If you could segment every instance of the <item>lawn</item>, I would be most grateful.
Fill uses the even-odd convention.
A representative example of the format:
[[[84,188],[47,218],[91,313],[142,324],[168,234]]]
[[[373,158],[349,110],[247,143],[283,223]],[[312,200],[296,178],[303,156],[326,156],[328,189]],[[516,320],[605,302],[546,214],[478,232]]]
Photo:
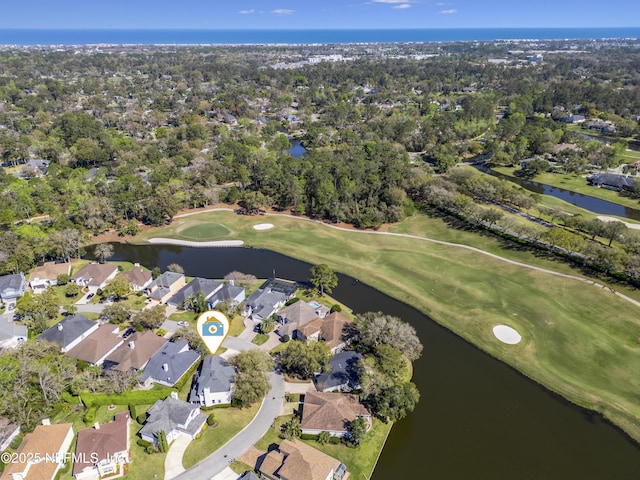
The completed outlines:
[[[357,231],[342,231],[305,220],[271,215],[267,219],[276,226],[267,232],[256,232],[252,226],[265,220],[224,212],[210,212],[199,215],[204,219],[227,225],[233,233],[229,238],[242,239],[249,246],[270,249],[313,263],[326,263],[332,268],[356,278],[415,307],[485,351],[513,366],[531,378],[581,405],[598,410],[636,439],[640,439],[640,404],[637,399],[640,383],[636,366],[640,364],[640,320],[637,307],[604,290],[582,282],[511,264],[466,248],[439,244],[423,240]],[[451,219],[417,215],[389,228],[393,233],[406,233],[473,246],[503,257],[560,272],[581,276],[582,272],[544,253],[531,251],[486,233],[477,233]],[[524,337],[517,347],[503,345],[495,340],[490,328],[498,323],[515,327]],[[626,295],[640,301],[640,291],[603,280],[597,280]],[[155,236],[168,236],[174,225],[144,233],[139,240]]]
[[[611,190],[589,186],[584,176],[574,174],[548,173],[537,174],[532,181],[541,183],[605,200],[617,204],[637,209],[640,209],[640,202],[636,199],[631,198]],[[499,173],[510,176],[514,176],[514,173],[517,168],[511,167],[496,167],[492,169]]]
[[[136,421],[132,421],[130,448],[131,465],[129,469],[129,473],[126,477],[127,480],[141,480],[164,479],[164,468],[167,453],[159,453],[147,454],[144,448],[135,443],[140,437],[136,434],[141,427]]]
[[[203,413],[214,413],[218,424],[216,427],[210,427],[206,429],[200,438],[190,443],[183,457],[183,466],[187,469],[196,464],[214,452],[241,431],[255,416],[258,411],[261,404],[257,403],[250,407],[242,409],[233,407],[229,408],[214,409]]]
[[[367,434],[361,446],[357,448],[351,448],[341,444],[337,445],[326,444],[322,445],[315,441],[303,440],[308,444],[345,464],[352,479],[366,479],[370,478],[391,428],[391,423],[385,424],[379,421],[374,421],[373,427]],[[255,446],[260,450],[267,451],[275,445],[279,445],[283,441],[279,436],[280,426],[290,419],[293,415],[285,415],[277,418],[273,426]]]
[[[261,333],[257,333],[251,341],[254,344],[260,346],[258,345],[262,345],[265,343],[269,340],[269,335]]]
[[[230,319],[230,324],[229,335],[233,336],[237,336],[245,330],[244,322],[244,318],[240,315],[236,315]]]
[[[178,312],[173,313],[169,316],[169,320],[180,321],[194,322],[198,315],[191,311],[180,311]]]

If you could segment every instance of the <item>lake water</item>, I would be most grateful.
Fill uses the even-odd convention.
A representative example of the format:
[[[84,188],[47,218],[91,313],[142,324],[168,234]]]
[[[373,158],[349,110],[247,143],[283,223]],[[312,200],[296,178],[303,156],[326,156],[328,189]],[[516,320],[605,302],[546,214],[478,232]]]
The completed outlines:
[[[493,176],[505,179],[511,182],[515,183],[532,192],[540,194],[549,195],[563,200],[577,206],[602,215],[613,215],[640,221],[640,210],[624,206],[598,198],[563,189],[534,181],[508,176],[481,165],[475,165],[478,169]]]
[[[291,146],[289,150],[290,155],[295,158],[300,158],[306,154],[307,150],[301,145],[299,140],[290,140]]]
[[[596,415],[572,405],[521,375],[515,370],[482,352],[410,306],[397,301],[366,285],[366,279],[355,280],[340,274],[334,296],[358,312],[380,311],[401,317],[415,327],[425,348],[423,356],[414,365],[414,380],[421,393],[421,400],[414,413],[394,426],[372,478],[376,480],[395,478],[426,478],[440,480],[569,480],[640,479],[640,448],[621,432]],[[244,248],[200,249],[171,246],[137,246],[116,244],[114,259],[138,262],[150,268],[159,266],[163,271],[170,262],[182,265],[188,275],[219,278],[236,269],[263,278],[273,275],[302,282],[307,282],[311,265],[270,251]]]

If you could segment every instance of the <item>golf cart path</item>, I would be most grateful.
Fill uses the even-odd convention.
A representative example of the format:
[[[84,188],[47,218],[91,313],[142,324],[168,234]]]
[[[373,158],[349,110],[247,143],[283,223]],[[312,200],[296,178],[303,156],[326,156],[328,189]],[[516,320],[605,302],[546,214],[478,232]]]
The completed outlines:
[[[487,256],[506,263],[544,273],[585,283],[610,292],[620,298],[640,308],[640,301],[635,300],[603,284],[587,278],[575,275],[567,274],[525,263],[509,259],[483,250],[476,247],[409,234],[351,229],[325,223],[325,222],[304,217],[287,214],[273,213],[268,213],[267,216],[278,216],[315,223],[330,228],[351,233],[373,235],[384,235],[408,238],[456,248],[464,249]],[[182,217],[215,211],[234,211],[229,208],[215,208],[196,212],[191,212],[174,217],[175,218]],[[201,243],[200,246],[206,246]]]

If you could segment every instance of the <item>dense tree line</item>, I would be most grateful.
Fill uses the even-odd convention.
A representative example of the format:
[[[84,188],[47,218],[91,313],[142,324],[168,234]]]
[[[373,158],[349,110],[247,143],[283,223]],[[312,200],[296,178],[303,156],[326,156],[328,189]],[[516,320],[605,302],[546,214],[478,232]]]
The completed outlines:
[[[0,158],[5,166],[0,171],[0,273],[23,271],[47,259],[67,259],[82,254],[80,246],[88,235],[115,228],[123,235],[136,234],[139,222],[157,226],[170,221],[179,209],[201,207],[220,202],[238,203],[249,210],[272,208],[367,228],[397,221],[412,213],[434,170],[444,172],[466,158],[483,156],[498,164],[513,164],[532,156],[552,156],[567,171],[578,172],[588,168],[604,168],[617,164],[623,143],[608,145],[579,139],[554,117],[558,111],[581,113],[594,118],[613,119],[627,137],[637,136],[638,90],[638,49],[619,48],[547,57],[542,65],[519,63],[507,66],[486,61],[490,55],[505,55],[508,45],[396,45],[395,51],[409,54],[402,58],[363,51],[347,62],[320,62],[289,69],[274,68],[280,58],[298,61],[327,51],[292,47],[164,48],[110,52],[35,49],[0,51]],[[300,159],[289,155],[289,134],[297,134],[309,152]],[[51,162],[44,177],[27,161],[40,158]],[[575,142],[581,149],[555,153],[560,142]],[[29,224],[20,222],[43,215],[47,221]],[[330,52],[352,53],[335,45]],[[502,120],[496,123],[496,112],[502,112]],[[560,41],[548,45],[566,48]]]

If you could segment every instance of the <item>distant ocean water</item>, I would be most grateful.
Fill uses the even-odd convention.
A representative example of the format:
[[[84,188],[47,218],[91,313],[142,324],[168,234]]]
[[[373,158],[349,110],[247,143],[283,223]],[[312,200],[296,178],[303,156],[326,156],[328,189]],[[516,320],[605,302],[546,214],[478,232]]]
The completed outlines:
[[[0,45],[82,45],[105,44],[134,44],[149,45],[168,44],[191,45],[216,44],[317,44],[342,43],[432,42],[477,41],[516,39],[589,39],[640,38],[640,26],[627,28],[506,28],[464,29],[364,29],[339,30],[335,29],[299,30],[199,30],[145,29],[141,30],[121,29],[104,30],[92,29],[57,29],[0,29]]]

